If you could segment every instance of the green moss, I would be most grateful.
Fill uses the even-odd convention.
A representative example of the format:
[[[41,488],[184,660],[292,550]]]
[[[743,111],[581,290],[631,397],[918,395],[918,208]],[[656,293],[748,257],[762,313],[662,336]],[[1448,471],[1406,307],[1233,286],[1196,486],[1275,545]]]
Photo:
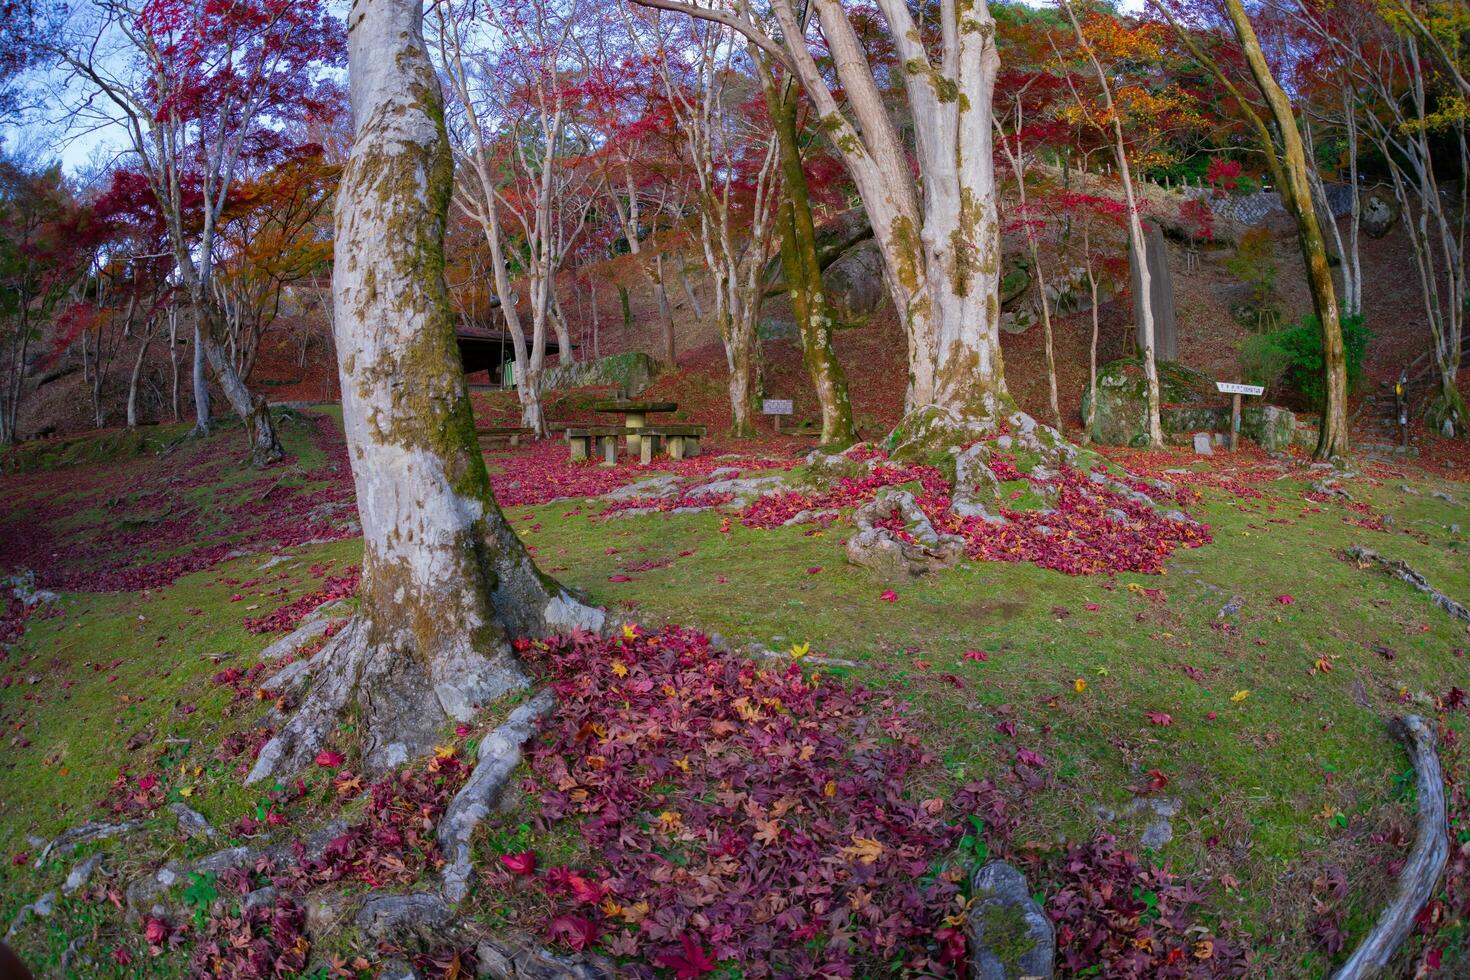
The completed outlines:
[[[982,933],[985,947],[996,957],[1009,973],[1018,973],[1021,958],[1037,946],[1037,942],[1027,929],[1024,916],[1020,908],[1013,905],[992,904],[986,907],[981,917]]]

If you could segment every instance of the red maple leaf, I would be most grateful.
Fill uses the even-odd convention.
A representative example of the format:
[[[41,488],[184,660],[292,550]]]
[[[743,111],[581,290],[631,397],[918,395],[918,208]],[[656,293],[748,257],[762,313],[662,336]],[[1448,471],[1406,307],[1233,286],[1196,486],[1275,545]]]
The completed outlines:
[[[532,875],[536,866],[536,856],[534,852],[527,851],[519,854],[504,854],[499,857],[503,866],[513,874],[523,876]]]
[[[686,932],[680,936],[682,951],[664,953],[655,957],[655,964],[675,970],[676,980],[693,980],[713,972],[718,964],[705,951],[695,938]]]
[[[549,925],[549,933],[553,941],[559,941],[576,951],[580,951],[592,945],[597,939],[597,926],[587,918],[568,914],[553,919]]]
[[[1172,725],[1173,721],[1172,716],[1162,711],[1150,711],[1145,713],[1152,724],[1160,726],[1167,726]]]

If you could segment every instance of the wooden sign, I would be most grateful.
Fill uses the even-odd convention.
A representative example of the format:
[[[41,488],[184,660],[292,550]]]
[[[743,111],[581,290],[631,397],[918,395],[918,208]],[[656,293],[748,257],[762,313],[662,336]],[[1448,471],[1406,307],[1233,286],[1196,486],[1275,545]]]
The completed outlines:
[[[1232,394],[1231,430],[1229,434],[1229,447],[1232,452],[1237,449],[1241,422],[1241,395],[1259,396],[1264,393],[1264,387],[1260,386],[1216,381],[1218,392]]]
[[[1239,395],[1261,396],[1264,392],[1264,386],[1250,385],[1217,381],[1216,384],[1218,392]]]
[[[793,400],[765,399],[762,403],[762,412],[766,415],[789,415],[793,414]]]

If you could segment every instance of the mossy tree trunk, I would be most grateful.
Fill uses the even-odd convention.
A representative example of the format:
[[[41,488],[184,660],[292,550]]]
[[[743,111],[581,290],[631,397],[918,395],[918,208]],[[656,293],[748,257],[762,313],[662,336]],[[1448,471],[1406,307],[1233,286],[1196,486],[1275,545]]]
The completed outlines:
[[[834,315],[824,291],[817,251],[808,184],[802,163],[798,132],[798,92],[787,85],[777,85],[768,59],[752,46],[751,55],[758,67],[768,109],[777,137],[784,180],[777,221],[781,237],[781,256],[791,305],[802,343],[805,364],[817,395],[822,417],[821,445],[830,449],[843,449],[856,442],[846,376],[832,346]]]
[[[483,704],[527,682],[509,639],[574,626],[599,627],[602,615],[579,605],[537,571],[496,505],[478,446],[443,275],[443,240],[453,175],[439,86],[426,54],[422,34],[422,0],[355,0],[348,17],[351,94],[356,137],[337,198],[334,322],[344,421],[364,538],[359,613],[313,661],[312,686],[299,712],[262,751],[248,782],[298,767],[309,759],[343,713],[356,712],[366,768],[380,771],[429,750],[449,720],[467,720]]]
[[[1239,0],[1225,0],[1225,7],[1253,78],[1272,116],[1281,149],[1279,157],[1273,147],[1268,156],[1288,209],[1297,224],[1298,238],[1321,334],[1325,402],[1315,457],[1325,460],[1346,453],[1348,444],[1346,359],[1338,304],[1325,241],[1312,199],[1307,156],[1290,99],[1273,75],[1252,24]]]
[[[806,12],[815,15],[836,77],[830,79],[807,44],[808,31],[791,0],[773,0],[771,11],[780,29],[776,38],[741,5],[734,11],[700,6],[685,0],[635,0],[641,4],[717,21],[739,32],[794,75],[813,102],[821,128],[853,178],[884,262],[884,282],[908,335],[907,417],[893,437],[896,445],[917,450],[963,442],[990,431],[1015,407],[1006,387],[999,340],[999,277],[1001,253],[993,157],[992,96],[1000,61],[995,41],[995,23],[984,0],[944,6],[935,30],[922,32],[904,0],[878,0],[877,6],[894,44],[914,131],[918,176],[877,82],[867,52],[841,0],[814,0]],[[837,88],[847,102],[839,106]]]
[[[1177,36],[1234,99],[1254,132],[1287,211],[1296,223],[1306,274],[1321,332],[1325,398],[1315,458],[1330,459],[1347,453],[1348,445],[1346,360],[1336,290],[1327,257],[1326,243],[1312,198],[1308,159],[1289,97],[1274,78],[1249,17],[1238,0],[1225,0],[1226,11],[1255,85],[1265,102],[1274,126],[1269,125],[1231,78],[1196,42],[1193,31],[1176,20],[1167,6],[1154,1],[1152,6],[1172,22]]]

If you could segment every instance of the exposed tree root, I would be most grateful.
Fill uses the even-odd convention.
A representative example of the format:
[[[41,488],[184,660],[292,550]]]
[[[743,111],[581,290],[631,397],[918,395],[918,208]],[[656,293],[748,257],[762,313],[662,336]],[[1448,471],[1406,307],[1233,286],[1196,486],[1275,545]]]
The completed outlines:
[[[1453,618],[1470,623],[1470,609],[1433,588],[1425,577],[1402,560],[1388,558],[1369,548],[1354,546],[1345,550],[1343,555],[1361,566],[1375,562],[1395,577],[1410,584],[1417,590],[1430,596],[1437,605]]]
[[[478,652],[468,636],[457,639],[451,648],[419,649],[413,630],[374,631],[367,618],[360,614],[343,627],[311,661],[289,665],[270,682],[282,686],[301,682],[309,672],[312,684],[296,713],[262,749],[246,780],[248,784],[307,766],[342,716],[355,710],[362,737],[364,765],[370,772],[382,772],[433,749],[447,723],[470,720],[482,706],[529,682],[509,651]],[[530,578],[521,570],[502,576],[495,594],[497,613],[507,636],[538,636],[603,629],[606,614],[577,600],[532,569]],[[511,615],[502,614],[501,601],[523,600]],[[550,598],[535,605],[534,599],[549,592]]]
[[[445,898],[456,903],[465,898],[472,869],[470,839],[475,828],[499,802],[500,796],[520,762],[524,743],[535,735],[541,721],[556,705],[555,695],[548,688],[511,713],[508,719],[480,743],[477,765],[469,779],[456,795],[438,824],[437,835],[447,862],[443,870]]]
[[[1405,745],[1417,774],[1418,832],[1407,862],[1400,875],[1397,895],[1381,914],[1377,924],[1348,960],[1334,975],[1334,980],[1362,980],[1379,975],[1413,929],[1418,913],[1431,898],[1448,860],[1449,834],[1442,772],[1436,751],[1434,730],[1420,716],[1409,716],[1390,722],[1390,729]]]

